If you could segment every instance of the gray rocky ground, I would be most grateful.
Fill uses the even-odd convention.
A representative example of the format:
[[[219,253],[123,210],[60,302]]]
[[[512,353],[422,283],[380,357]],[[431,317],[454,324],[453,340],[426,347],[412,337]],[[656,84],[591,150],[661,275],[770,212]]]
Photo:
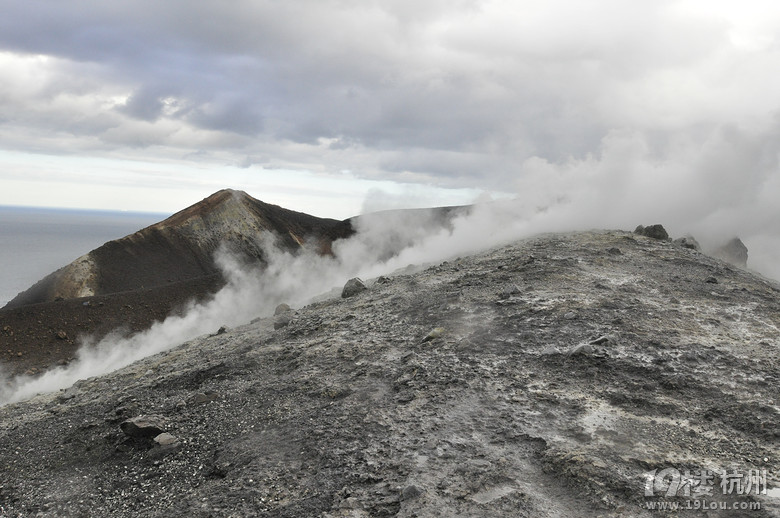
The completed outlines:
[[[778,285],[684,247],[621,231],[540,236],[495,250],[366,282],[369,289],[349,298],[333,297],[275,316],[195,340],[103,377],[84,380],[69,389],[0,408],[0,516],[216,517],[220,516],[413,517],[780,516],[778,492],[780,460],[778,365],[780,302]],[[647,473],[671,468],[680,472],[766,470],[767,495],[722,494],[719,478],[712,481],[715,493],[705,501],[683,496],[645,495]],[[761,510],[700,510],[695,502],[747,507],[761,505]],[[125,420],[141,416],[157,427],[147,436]],[[681,504],[679,511],[650,511],[648,506],[661,501]]]

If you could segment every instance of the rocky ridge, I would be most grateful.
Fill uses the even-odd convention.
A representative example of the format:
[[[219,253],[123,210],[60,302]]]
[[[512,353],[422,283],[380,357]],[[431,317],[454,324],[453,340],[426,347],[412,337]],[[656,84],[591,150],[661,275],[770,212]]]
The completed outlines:
[[[0,408],[0,516],[244,516],[397,517],[522,516],[535,517],[660,516],[647,505],[660,500],[683,504],[674,516],[703,516],[700,509],[685,508],[684,497],[645,497],[646,474],[655,470],[767,470],[769,495],[718,494],[713,495],[730,506],[761,505],[754,511],[708,510],[706,516],[779,516],[778,492],[780,461],[778,419],[780,286],[685,247],[624,232],[597,232],[541,236],[486,252],[365,282],[368,288],[346,299],[336,296],[296,309],[281,308],[286,324],[275,326],[278,316],[263,316],[246,325],[199,338],[106,376],[81,381],[69,389]],[[127,435],[128,419],[155,425],[149,434]]]
[[[220,273],[214,256],[221,247],[249,261],[262,262],[264,258],[262,239],[266,232],[276,236],[278,246],[286,250],[295,250],[307,244],[328,254],[333,240],[350,236],[353,232],[350,222],[319,218],[262,202],[241,191],[224,189],[162,221],[120,239],[110,241],[46,277],[8,303],[6,309],[32,304],[167,286],[174,283],[211,277]]]
[[[342,221],[320,218],[262,202],[241,191],[224,189],[160,222],[120,239],[108,242],[51,274],[20,294],[0,310],[0,369],[13,374],[36,374],[54,365],[66,364],[74,359],[81,339],[98,340],[115,329],[130,333],[139,332],[171,315],[179,314],[189,303],[209,298],[226,283],[216,259],[218,250],[224,249],[247,264],[263,266],[269,238],[273,235],[274,247],[295,254],[307,248],[324,255],[331,254],[334,241],[352,236],[361,227],[379,222],[385,226],[374,244],[387,258],[409,244],[408,239],[446,228],[454,217],[467,211],[469,207],[448,207],[382,212],[358,216]],[[417,229],[417,236],[407,229]]]

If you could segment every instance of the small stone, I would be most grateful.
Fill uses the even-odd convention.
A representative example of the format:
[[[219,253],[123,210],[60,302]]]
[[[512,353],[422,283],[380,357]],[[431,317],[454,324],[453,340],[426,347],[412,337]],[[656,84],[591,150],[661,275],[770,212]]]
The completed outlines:
[[[521,291],[520,287],[515,284],[510,284],[502,289],[501,294],[502,297],[507,298],[511,296],[516,294],[521,293]]]
[[[123,421],[120,425],[120,429],[127,435],[134,438],[143,438],[150,439],[162,433],[164,428],[163,418],[159,416],[149,415],[142,415],[137,417]]]
[[[56,338],[60,340],[67,340],[68,338],[68,336],[66,332],[62,330],[61,330],[56,333]]]
[[[163,432],[153,438],[153,447],[147,454],[150,459],[159,459],[177,450],[181,447],[181,442],[178,438],[167,432]]]
[[[566,356],[588,355],[593,353],[593,347],[589,344],[579,344],[571,349]]]
[[[216,335],[226,334],[225,333],[227,332],[228,328],[226,326],[222,326],[217,330]]]
[[[710,276],[712,277],[708,277],[705,281],[705,283],[718,284],[718,282],[717,278]]]
[[[366,285],[361,279],[356,277],[351,279],[347,282],[343,288],[342,293],[342,298],[348,298],[359,294],[367,289]]]
[[[445,328],[441,327],[436,327],[429,332],[422,340],[423,343],[433,340],[442,336],[445,332]]]
[[[75,398],[80,392],[80,388],[75,385],[66,389],[60,394],[58,398],[61,402],[69,400]]]
[[[564,319],[572,319],[576,318],[576,313],[572,311],[571,311],[564,314]]]
[[[404,488],[401,493],[401,501],[411,500],[417,498],[422,494],[422,490],[418,487],[414,485],[409,485]]]
[[[159,446],[164,447],[174,447],[181,443],[178,438],[167,432],[164,432],[154,437],[153,441]]]
[[[622,251],[618,248],[616,247],[612,247],[607,250],[607,252],[611,255],[622,255]]]

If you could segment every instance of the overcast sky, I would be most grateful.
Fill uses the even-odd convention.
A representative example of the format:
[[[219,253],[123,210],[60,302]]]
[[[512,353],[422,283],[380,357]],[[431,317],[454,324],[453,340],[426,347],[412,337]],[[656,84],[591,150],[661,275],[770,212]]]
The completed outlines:
[[[738,209],[769,229],[778,221],[780,122],[780,2],[747,0],[550,0],[542,1],[418,0],[114,0],[107,2],[68,0],[0,0],[0,204],[176,211],[225,186],[245,190],[257,198],[321,216],[346,217],[366,209],[463,203],[504,193],[547,207],[564,204],[572,210],[607,211],[671,214],[685,221],[732,222]]]

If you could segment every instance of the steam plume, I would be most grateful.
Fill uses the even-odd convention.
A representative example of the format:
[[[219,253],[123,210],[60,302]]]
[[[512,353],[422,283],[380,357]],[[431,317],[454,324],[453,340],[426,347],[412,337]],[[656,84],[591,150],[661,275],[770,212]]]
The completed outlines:
[[[776,202],[765,190],[777,192],[777,158],[754,162],[752,173],[736,180],[730,165],[744,162],[744,156],[769,145],[757,135],[742,135],[735,144],[732,131],[703,143],[702,153],[690,153],[690,146],[678,146],[678,151],[656,158],[644,136],[629,132],[616,132],[604,139],[599,155],[556,164],[534,157],[519,165],[516,198],[476,205],[468,212],[462,212],[442,227],[431,213],[399,211],[361,217],[356,222],[357,232],[353,237],[333,243],[334,256],[321,256],[310,250],[292,256],[275,245],[273,235],[262,236],[266,265],[262,271],[247,265],[223,251],[216,258],[228,284],[207,302],[192,305],[182,316],[172,316],[141,333],[127,337],[111,335],[94,344],[85,343],[72,365],[51,370],[36,378],[22,377],[0,382],[0,404],[26,399],[37,393],[65,388],[80,379],[103,374],[216,329],[223,325],[236,325],[270,313],[279,302],[299,305],[357,275],[369,279],[407,265],[439,261],[542,232],[596,228],[633,228],[638,224],[663,223],[673,236],[691,233],[705,246],[714,246],[738,234],[751,250],[750,266],[771,277],[780,278],[780,238],[772,225],[780,216]]]

